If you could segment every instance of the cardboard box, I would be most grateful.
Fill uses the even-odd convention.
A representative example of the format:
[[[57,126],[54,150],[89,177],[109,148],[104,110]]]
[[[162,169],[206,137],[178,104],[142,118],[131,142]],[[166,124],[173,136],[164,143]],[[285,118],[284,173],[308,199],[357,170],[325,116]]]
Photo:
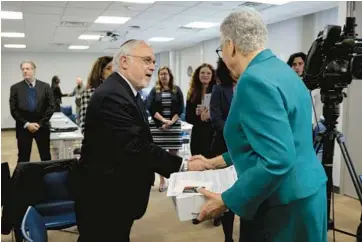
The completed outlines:
[[[172,197],[175,207],[177,215],[180,221],[188,221],[197,218],[199,213],[200,212],[202,207],[205,203],[205,197],[201,194],[197,195],[183,194],[184,195],[180,195]]]

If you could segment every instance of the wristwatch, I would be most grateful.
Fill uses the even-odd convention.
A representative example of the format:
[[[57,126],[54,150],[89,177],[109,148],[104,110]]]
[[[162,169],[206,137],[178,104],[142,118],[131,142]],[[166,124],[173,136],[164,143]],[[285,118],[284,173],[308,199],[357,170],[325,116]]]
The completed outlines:
[[[183,171],[188,171],[188,161],[184,161]]]
[[[184,160],[181,165],[180,170],[182,172],[188,171],[188,161],[186,160]]]

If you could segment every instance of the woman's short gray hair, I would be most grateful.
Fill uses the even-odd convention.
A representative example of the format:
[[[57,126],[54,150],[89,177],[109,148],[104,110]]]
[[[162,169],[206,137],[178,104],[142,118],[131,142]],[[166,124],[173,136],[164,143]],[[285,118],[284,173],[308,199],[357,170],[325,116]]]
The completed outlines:
[[[256,51],[256,50],[265,48],[267,40],[267,28],[259,13],[255,10],[250,8],[244,8],[237,12],[232,13],[227,17],[225,19],[220,26],[221,38],[222,43],[228,40],[233,41],[236,46],[244,53]]]
[[[120,60],[122,56],[126,56],[131,54],[131,51],[144,41],[141,40],[131,39],[123,43],[120,48],[116,53],[113,58],[112,64],[113,72],[117,71],[121,71],[119,69]]]

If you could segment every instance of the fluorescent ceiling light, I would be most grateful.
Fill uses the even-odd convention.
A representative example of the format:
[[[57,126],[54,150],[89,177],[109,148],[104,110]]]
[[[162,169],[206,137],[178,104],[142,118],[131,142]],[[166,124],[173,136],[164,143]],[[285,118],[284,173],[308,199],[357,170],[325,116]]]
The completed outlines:
[[[102,36],[98,35],[81,35],[77,38],[83,40],[100,40],[98,39]]]
[[[10,32],[1,32],[1,37],[8,37],[17,38],[21,38],[25,37],[25,34],[24,33]]]
[[[184,25],[184,27],[189,28],[197,28],[204,29],[213,27],[219,25],[219,23],[203,22],[192,22],[186,25]]]
[[[1,11],[1,19],[23,19],[23,14],[22,12],[6,11]]]
[[[4,47],[7,48],[26,48],[26,45],[22,44],[5,44]]]
[[[72,45],[67,48],[69,49],[73,49],[82,50],[90,48],[88,47],[90,46],[86,46],[80,45],[81,46]]]
[[[131,18],[127,17],[122,17],[106,16],[99,16],[95,21],[95,23],[113,24],[123,24],[129,20]]]
[[[148,0],[122,0],[122,2],[134,3],[143,4],[150,4],[155,2],[156,1]]]
[[[153,37],[151,38],[147,41],[156,42],[167,42],[173,40],[174,40],[174,38],[162,37]]]

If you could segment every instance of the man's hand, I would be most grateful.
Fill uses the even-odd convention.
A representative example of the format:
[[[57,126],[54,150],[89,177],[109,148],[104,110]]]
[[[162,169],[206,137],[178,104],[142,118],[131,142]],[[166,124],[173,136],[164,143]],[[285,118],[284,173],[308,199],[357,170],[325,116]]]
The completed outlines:
[[[200,159],[193,159],[188,161],[188,171],[200,171],[214,169],[214,167],[213,165],[209,163],[204,160]]]
[[[29,123],[26,128],[27,128],[29,132],[34,133],[38,131],[40,127],[38,123]]]
[[[202,208],[199,215],[197,219],[200,222],[217,217],[218,217],[228,210],[223,201],[220,193],[214,193],[201,188],[202,189],[198,189],[198,192],[204,195],[207,200],[207,201]]]

